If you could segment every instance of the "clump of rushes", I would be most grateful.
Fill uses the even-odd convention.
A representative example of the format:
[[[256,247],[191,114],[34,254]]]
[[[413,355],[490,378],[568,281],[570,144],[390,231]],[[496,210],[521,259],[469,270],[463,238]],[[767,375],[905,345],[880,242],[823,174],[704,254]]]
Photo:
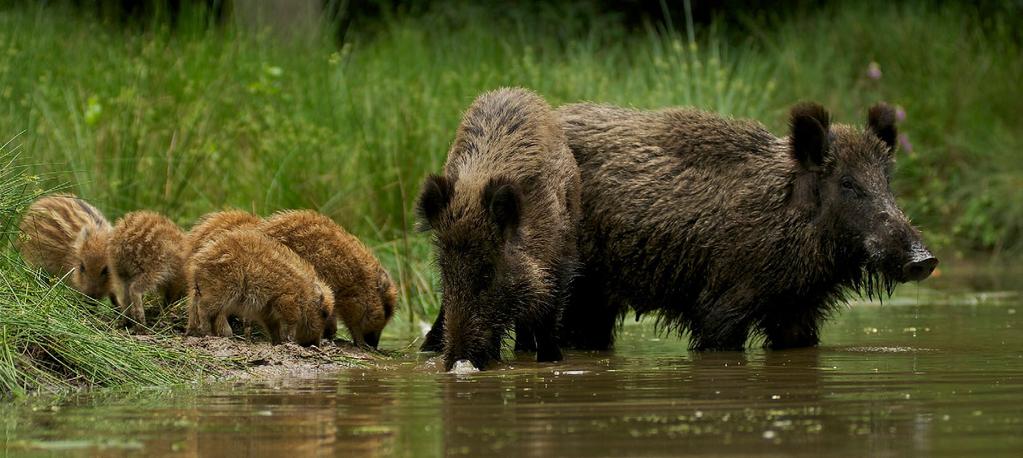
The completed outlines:
[[[200,378],[205,373],[216,369],[213,359],[161,344],[161,337],[157,336],[150,341],[139,341],[112,326],[114,311],[106,305],[90,305],[83,296],[63,284],[50,285],[18,256],[11,243],[20,213],[41,193],[23,169],[14,165],[17,150],[8,143],[0,148],[0,232],[0,398],[19,397],[32,392],[45,391],[63,391],[86,387],[140,385],[170,385]]]

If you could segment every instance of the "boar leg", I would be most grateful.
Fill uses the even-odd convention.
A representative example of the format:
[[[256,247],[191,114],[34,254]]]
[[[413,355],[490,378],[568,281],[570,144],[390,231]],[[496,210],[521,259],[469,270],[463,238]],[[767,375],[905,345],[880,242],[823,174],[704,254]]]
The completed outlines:
[[[793,313],[773,314],[767,317],[761,325],[761,329],[766,338],[765,347],[772,349],[783,349],[815,346],[819,344],[819,324],[822,319],[819,314],[799,308],[793,306]]]
[[[195,302],[194,307],[197,313],[197,317],[198,335],[205,336],[215,335],[214,317],[210,312],[211,305],[207,302],[204,302],[200,299]]]
[[[268,316],[263,320],[263,324],[271,341],[271,345],[278,345],[283,342],[282,335],[282,324],[276,317]]]
[[[203,335],[201,329],[200,321],[199,304],[201,297],[198,291],[198,285],[192,292],[188,302],[188,319],[186,329],[186,335],[191,336],[198,336]]]
[[[281,337],[283,341],[288,342],[296,342],[296,334],[298,326],[296,322],[292,322],[285,320],[281,320]]]
[[[553,304],[549,307],[542,307],[539,319],[530,326],[529,322],[522,321],[516,322],[516,351],[537,351],[537,361],[559,361],[563,358],[559,345],[559,337],[557,332],[560,327],[562,316],[570,305],[572,283],[578,269],[575,259],[574,238],[572,243],[566,250],[563,259],[558,262],[554,269],[554,280],[556,288],[553,292]]]
[[[127,288],[130,302],[128,306],[128,311],[133,327],[134,332],[138,334],[146,334],[145,326],[146,322],[144,308],[144,302],[143,289],[137,280]]]
[[[532,332],[535,338],[537,353],[537,361],[542,362],[561,361],[563,358],[559,345],[557,333],[561,312],[560,303],[548,308],[542,307],[545,304],[537,304],[543,311],[532,324]]]
[[[535,327],[536,342],[537,346],[537,362],[549,362],[562,360],[563,356],[561,352],[555,330],[557,324],[553,322],[548,322]]]
[[[131,327],[132,322],[131,317],[131,299],[129,291],[128,284],[125,284],[115,292],[110,295],[111,301],[116,306],[121,315],[121,326],[127,328]]]
[[[536,338],[530,326],[523,321],[517,321],[515,327],[515,346],[514,350],[517,352],[535,352],[537,348]]]
[[[226,313],[226,308],[222,308],[214,317],[214,328],[216,336],[225,337],[233,337],[233,331],[228,320],[228,313]]]
[[[743,351],[750,332],[750,324],[748,320],[743,318],[737,319],[733,318],[728,320],[713,321],[712,319],[706,319],[699,321],[694,321],[690,326],[690,350],[705,351],[711,350],[720,351]]]
[[[437,317],[431,329],[426,336],[423,344],[420,349],[420,351],[427,352],[444,352],[443,338],[444,318],[444,308],[442,307],[439,312]]]
[[[610,298],[604,286],[605,282],[602,276],[592,272],[588,272],[573,281],[570,286],[571,293],[564,312],[561,329],[562,342],[564,346],[577,349],[605,351],[612,348],[615,337],[615,330],[622,312],[615,301]]]

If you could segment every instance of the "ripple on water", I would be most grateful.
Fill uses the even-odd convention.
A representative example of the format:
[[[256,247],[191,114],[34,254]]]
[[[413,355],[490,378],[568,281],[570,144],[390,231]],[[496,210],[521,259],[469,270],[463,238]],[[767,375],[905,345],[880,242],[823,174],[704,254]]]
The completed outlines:
[[[564,363],[536,363],[532,354],[516,355],[492,370],[457,376],[446,375],[436,355],[416,354],[381,367],[346,370],[332,377],[308,380],[290,379],[110,396],[93,395],[62,404],[60,409],[7,407],[2,416],[7,449],[47,451],[63,447],[90,452],[140,446],[148,456],[175,453],[215,455],[418,455],[659,456],[682,453],[709,456],[764,454],[818,456],[822,450],[839,455],[1018,455],[1023,448],[1023,336],[1017,304],[1007,306],[860,307],[843,312],[825,327],[822,347],[796,350],[690,353],[684,340],[660,334],[647,323],[626,325],[615,353],[567,352]],[[391,341],[391,347],[404,347],[406,341]]]

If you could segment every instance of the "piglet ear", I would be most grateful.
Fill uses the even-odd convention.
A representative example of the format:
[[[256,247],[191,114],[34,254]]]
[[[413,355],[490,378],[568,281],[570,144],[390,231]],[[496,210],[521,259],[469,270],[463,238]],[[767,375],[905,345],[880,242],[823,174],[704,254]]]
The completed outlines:
[[[867,125],[870,131],[878,137],[889,147],[891,151],[895,150],[897,138],[896,117],[896,112],[891,106],[883,102],[879,102],[869,109]]]
[[[391,277],[387,271],[381,267],[382,268],[378,268],[377,275],[377,289],[381,294],[385,292],[389,288],[392,283]]]
[[[84,225],[80,230],[73,242],[74,249],[80,249],[89,239],[93,235],[92,231],[88,225]]]
[[[803,102],[792,107],[790,116],[791,134],[790,140],[793,154],[796,160],[808,170],[815,170],[822,166],[829,149],[829,139],[830,115],[824,107],[816,103],[808,102]]]
[[[505,234],[510,234],[516,232],[520,223],[523,197],[517,185],[510,180],[495,178],[486,185],[483,195],[483,204],[487,209],[494,224]]]
[[[416,205],[416,212],[419,225],[419,230],[424,232],[430,230],[435,226],[442,211],[449,205],[453,192],[453,183],[444,176],[440,175],[432,174],[427,177],[422,186],[421,192]]]

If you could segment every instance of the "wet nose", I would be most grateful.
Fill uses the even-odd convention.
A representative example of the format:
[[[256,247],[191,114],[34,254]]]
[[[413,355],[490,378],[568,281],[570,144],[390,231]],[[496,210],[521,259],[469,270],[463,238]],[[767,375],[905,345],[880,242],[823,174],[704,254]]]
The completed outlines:
[[[927,251],[916,256],[914,260],[907,263],[903,266],[903,274],[907,281],[921,281],[929,277],[940,261]]]

